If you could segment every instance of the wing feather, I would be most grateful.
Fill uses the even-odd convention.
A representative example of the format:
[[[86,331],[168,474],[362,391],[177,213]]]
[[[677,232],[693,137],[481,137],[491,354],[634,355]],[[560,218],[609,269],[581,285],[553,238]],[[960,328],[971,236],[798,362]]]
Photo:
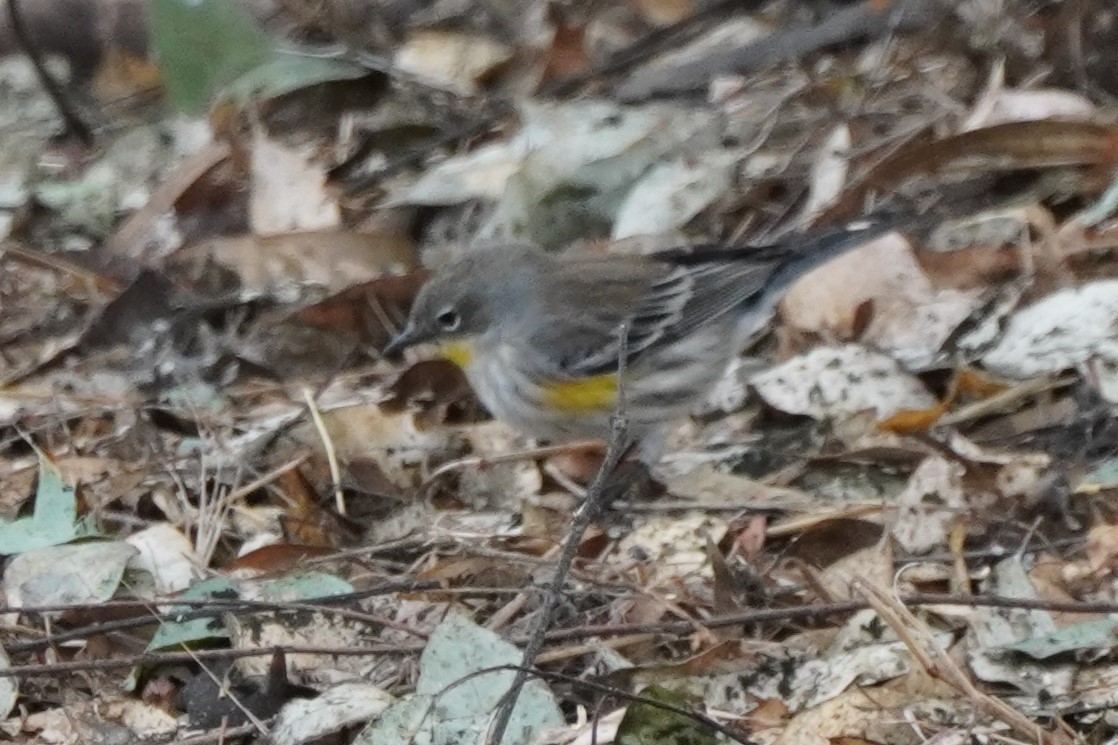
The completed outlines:
[[[631,365],[659,344],[670,343],[744,309],[756,308],[759,313],[770,312],[789,285],[804,273],[894,228],[898,221],[886,219],[846,228],[826,230],[796,237],[778,245],[759,247],[727,247],[719,250],[711,246],[671,249],[651,256],[652,262],[626,257],[602,259],[595,286],[587,288],[587,317],[575,322],[581,325],[578,344],[570,346],[570,324],[562,334],[550,328],[544,332],[562,350],[562,373],[574,377],[617,370],[621,346],[616,332],[621,322],[628,322],[627,359]]]
[[[598,348],[567,367],[570,374],[576,376],[597,374],[617,369],[621,346],[615,329],[623,320],[628,322],[627,359],[631,364],[656,345],[678,339],[738,309],[760,290],[775,267],[775,262],[711,262],[703,264],[677,265],[664,264],[661,273],[628,316],[619,317],[614,331]]]

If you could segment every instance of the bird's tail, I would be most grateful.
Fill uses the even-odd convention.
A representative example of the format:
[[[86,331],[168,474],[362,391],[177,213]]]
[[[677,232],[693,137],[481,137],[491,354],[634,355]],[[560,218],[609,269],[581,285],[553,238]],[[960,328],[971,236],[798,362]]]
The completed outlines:
[[[721,254],[723,261],[737,259],[772,263],[775,269],[750,304],[750,312],[742,317],[736,341],[741,349],[748,346],[768,322],[789,287],[805,274],[850,251],[898,229],[921,229],[924,223],[935,224],[930,218],[886,214],[869,216],[839,228],[816,231],[798,235],[771,246],[724,248]]]
[[[759,247],[752,260],[770,260],[776,262],[777,267],[766,284],[766,291],[781,293],[799,278],[818,267],[850,251],[898,229],[907,229],[915,227],[920,218],[887,215],[877,216],[871,215],[839,228],[811,232],[790,238],[781,244]]]

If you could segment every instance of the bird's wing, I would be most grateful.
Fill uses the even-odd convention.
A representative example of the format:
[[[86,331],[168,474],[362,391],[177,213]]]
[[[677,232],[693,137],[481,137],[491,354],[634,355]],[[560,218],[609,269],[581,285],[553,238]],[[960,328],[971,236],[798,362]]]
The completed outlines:
[[[618,314],[615,322],[609,330],[595,324],[596,345],[589,345],[567,361],[566,369],[574,376],[590,375],[613,371],[618,368],[621,346],[618,330],[623,321],[626,325],[626,360],[631,363],[659,343],[677,339],[736,310],[762,289],[777,264],[771,262],[710,262],[684,265],[660,264],[660,275],[648,285],[645,294],[623,314]]]
[[[642,279],[644,291],[619,308],[616,303],[605,303],[607,312],[586,323],[584,338],[588,342],[566,354],[563,369],[572,376],[592,375],[617,370],[621,346],[617,333],[620,323],[627,322],[627,362],[634,362],[655,345],[680,339],[708,324],[735,313],[770,313],[786,289],[799,277],[826,262],[893,229],[893,221],[870,221],[858,226],[799,235],[782,244],[762,247],[704,247],[672,249],[651,255],[644,265],[658,267],[653,275]],[[614,277],[603,282],[617,288],[624,278]],[[610,297],[607,286],[600,296]],[[586,302],[594,303],[592,290]]]

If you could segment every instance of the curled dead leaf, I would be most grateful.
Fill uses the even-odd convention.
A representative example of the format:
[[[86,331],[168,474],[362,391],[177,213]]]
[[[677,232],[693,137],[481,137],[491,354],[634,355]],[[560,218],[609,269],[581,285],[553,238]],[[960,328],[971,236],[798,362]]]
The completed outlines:
[[[956,179],[965,174],[982,175],[993,173],[1064,167],[1082,167],[1100,176],[1111,171],[1118,157],[1118,128],[1089,122],[1056,120],[1048,120],[1007,123],[974,130],[938,140],[905,147],[873,168],[860,182],[848,189],[840,199],[820,217],[816,224],[831,224],[856,217],[872,193],[887,194],[902,191],[905,184],[920,179]],[[1100,189],[1109,181],[1109,177],[1097,178],[1091,175],[1082,185]]]

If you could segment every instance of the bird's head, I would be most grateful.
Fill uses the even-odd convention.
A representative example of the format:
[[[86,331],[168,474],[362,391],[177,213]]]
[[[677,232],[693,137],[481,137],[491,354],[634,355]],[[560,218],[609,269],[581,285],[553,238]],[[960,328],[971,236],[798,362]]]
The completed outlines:
[[[468,365],[478,340],[487,335],[501,333],[521,319],[533,297],[532,290],[548,257],[534,249],[518,247],[502,247],[475,250],[436,272],[421,289],[410,311],[405,327],[384,350],[386,356],[396,355],[408,348],[423,343],[432,343],[438,346],[442,355],[461,367]]]

